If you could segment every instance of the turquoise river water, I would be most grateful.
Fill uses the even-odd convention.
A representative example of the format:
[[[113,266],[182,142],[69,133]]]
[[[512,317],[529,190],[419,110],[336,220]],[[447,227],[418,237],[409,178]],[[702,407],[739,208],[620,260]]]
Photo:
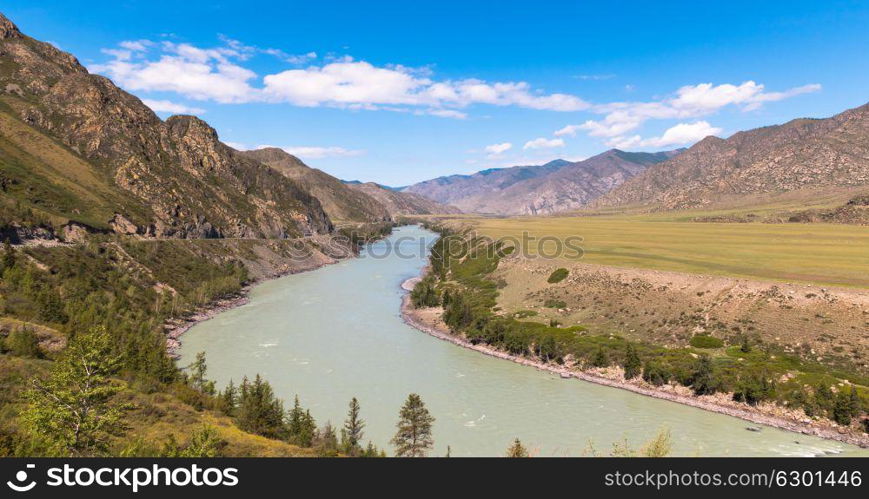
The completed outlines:
[[[366,423],[365,439],[388,449],[399,409],[409,393],[419,393],[436,420],[434,425],[435,455],[443,455],[448,445],[455,456],[501,455],[516,436],[538,456],[582,456],[590,441],[601,454],[609,451],[614,442],[626,440],[636,448],[666,427],[672,432],[674,456],[770,456],[867,455],[867,450],[764,426],[760,432],[746,432],[746,421],[575,379],[562,379],[555,375],[488,356],[436,339],[405,324],[400,317],[401,282],[418,274],[427,261],[424,249],[437,235],[415,226],[397,228],[391,236],[366,248],[360,256],[310,272],[278,278],[253,287],[249,302],[195,326],[182,337],[180,366],[189,364],[197,352],[206,351],[209,377],[222,387],[232,378],[237,384],[243,376],[263,375],[289,406],[296,394],[321,425],[328,420],[339,427],[345,417],[350,398],[358,397]]]

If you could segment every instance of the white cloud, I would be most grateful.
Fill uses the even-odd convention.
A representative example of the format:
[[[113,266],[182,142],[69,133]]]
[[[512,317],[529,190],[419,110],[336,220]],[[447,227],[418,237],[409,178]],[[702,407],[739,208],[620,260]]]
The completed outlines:
[[[562,147],[566,144],[563,139],[549,139],[541,137],[530,141],[526,142],[522,149],[536,149],[551,148]]]
[[[156,112],[163,112],[175,114],[201,114],[206,113],[204,109],[194,107],[190,107],[182,104],[176,103],[166,100],[162,100],[142,99],[143,103]]]
[[[124,41],[117,47],[102,50],[111,60],[91,67],[93,71],[105,74],[129,90],[174,92],[191,99],[215,101],[221,103],[263,102],[286,103],[305,107],[326,106],[359,109],[381,109],[460,119],[468,117],[462,109],[470,105],[479,104],[557,111],[577,111],[589,108],[590,104],[576,96],[562,93],[547,93],[533,88],[526,82],[489,82],[477,79],[433,80],[431,67],[412,68],[400,65],[378,66],[346,56],[338,58],[327,57],[326,64],[286,70],[258,78],[258,74],[239,64],[257,53],[269,54],[296,65],[307,63],[318,57],[314,51],[299,55],[289,55],[278,49],[261,49],[221,36],[223,45],[215,48],[202,48],[186,43],[162,42],[158,44],[146,40]]]
[[[142,57],[131,59],[132,53],[128,50],[121,54],[113,53],[114,59],[104,64],[92,66],[91,70],[107,75],[120,85],[131,90],[146,91],[163,91],[174,92],[194,100],[211,100],[222,103],[246,102],[252,100],[256,90],[247,83],[257,75],[253,72],[230,61],[236,51],[230,48],[203,49],[187,44],[177,44],[170,42],[162,42],[161,47],[162,53],[157,60],[148,60]]]
[[[694,118],[711,115],[727,106],[736,106],[743,111],[755,110],[767,102],[776,101],[802,94],[818,91],[822,88],[819,84],[806,85],[779,92],[766,92],[764,85],[749,80],[738,85],[704,83],[680,87],[671,97],[651,102],[618,102],[596,105],[591,108],[592,112],[606,115],[602,120],[589,120],[581,124],[568,125],[554,132],[555,136],[574,136],[578,130],[586,130],[590,136],[607,138],[606,143],[610,145],[617,144],[622,147],[628,145],[633,146],[643,142],[652,145],[650,141],[665,140],[664,136],[645,140],[637,136],[626,135],[639,128],[648,120],[660,120]],[[675,134],[688,132],[684,127],[671,132]],[[699,127],[695,126],[692,130],[698,133]],[[697,125],[682,123],[679,125],[692,126]]]
[[[501,154],[512,148],[512,144],[508,142],[503,142],[505,143],[494,144],[486,146],[483,150],[491,156],[496,156]]]
[[[353,157],[365,154],[364,150],[352,150],[341,147],[333,146],[328,147],[310,146],[284,146],[279,148],[288,153],[303,159],[320,159],[330,157]],[[255,148],[259,149],[276,146],[265,145],[260,145]]]
[[[416,114],[426,114],[434,116],[446,118],[461,119],[465,119],[469,116],[465,113],[460,111],[448,109],[429,109]]]
[[[146,39],[141,39],[139,40],[133,40],[123,41],[119,43],[119,46],[124,49],[133,52],[144,52],[154,45],[154,42]]]
[[[699,121],[691,123],[680,123],[666,130],[661,136],[642,139],[638,134],[630,137],[616,137],[607,141],[607,145],[623,149],[635,147],[663,147],[675,145],[683,145],[696,142],[708,136],[720,134],[722,132],[721,128],[711,126],[707,121]]]

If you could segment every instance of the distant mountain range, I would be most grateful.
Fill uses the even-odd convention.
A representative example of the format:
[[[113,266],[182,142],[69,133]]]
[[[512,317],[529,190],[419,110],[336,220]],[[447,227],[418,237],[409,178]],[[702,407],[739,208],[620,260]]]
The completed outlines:
[[[522,166],[486,170],[470,175],[455,175],[433,179],[406,187],[403,192],[413,192],[443,203],[451,204],[466,212],[485,213],[508,215],[531,215],[556,213],[580,208],[630,178],[642,172],[649,166],[666,160],[678,154],[681,150],[652,153],[633,153],[612,149],[599,155],[577,162],[571,162],[559,159],[542,165]]]
[[[374,197],[306,164],[280,150],[238,151],[220,142],[215,129],[194,116],[174,116],[164,121],[136,97],[118,88],[107,78],[89,73],[72,55],[22,34],[13,23],[0,13],[0,212],[2,225],[45,225],[59,230],[73,224],[93,230],[157,237],[192,238],[282,238],[333,231],[333,222],[372,222],[390,220],[395,213]],[[403,200],[400,213],[437,212],[440,205],[413,195],[397,193]]]
[[[648,209],[664,210],[724,206],[785,194],[794,195],[804,192],[808,199],[831,189],[859,192],[869,189],[869,103],[825,119],[797,119],[781,125],[770,126],[737,133],[727,139],[707,137],[676,157],[651,167],[600,198],[594,205],[603,207],[624,206],[639,206]]]

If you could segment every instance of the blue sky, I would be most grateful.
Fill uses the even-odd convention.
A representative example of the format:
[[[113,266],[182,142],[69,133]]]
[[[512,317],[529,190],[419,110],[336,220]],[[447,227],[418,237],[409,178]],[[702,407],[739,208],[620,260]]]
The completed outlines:
[[[865,2],[810,1],[768,2],[526,2],[343,2],[51,1],[3,1],[2,11],[29,35],[53,43],[77,56],[91,71],[103,73],[153,107],[162,118],[178,112],[196,113],[217,129],[222,140],[242,149],[270,145],[287,148],[311,165],[343,178],[402,185],[442,175],[519,164],[539,164],[555,158],[580,159],[616,146],[628,150],[657,150],[688,146],[709,133],[725,137],[737,131],[803,117],[825,117],[869,101],[869,5]]]

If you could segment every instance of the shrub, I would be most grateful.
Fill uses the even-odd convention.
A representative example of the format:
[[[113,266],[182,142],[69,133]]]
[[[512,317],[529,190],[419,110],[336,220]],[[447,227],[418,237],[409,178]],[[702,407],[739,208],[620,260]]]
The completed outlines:
[[[547,299],[546,301],[545,299],[544,305],[546,308],[550,308],[561,309],[566,307],[566,302],[562,300],[551,299]]]
[[[548,283],[553,284],[558,283],[565,279],[569,275],[569,271],[564,268],[559,268],[553,271],[547,280]]]
[[[26,327],[22,327],[12,331],[8,336],[5,343],[6,349],[10,351],[14,355],[22,357],[39,358],[42,356],[37,336],[31,328]]]
[[[706,349],[721,348],[724,344],[722,340],[718,338],[712,336],[706,335],[696,335],[691,338],[690,343],[691,347]]]

